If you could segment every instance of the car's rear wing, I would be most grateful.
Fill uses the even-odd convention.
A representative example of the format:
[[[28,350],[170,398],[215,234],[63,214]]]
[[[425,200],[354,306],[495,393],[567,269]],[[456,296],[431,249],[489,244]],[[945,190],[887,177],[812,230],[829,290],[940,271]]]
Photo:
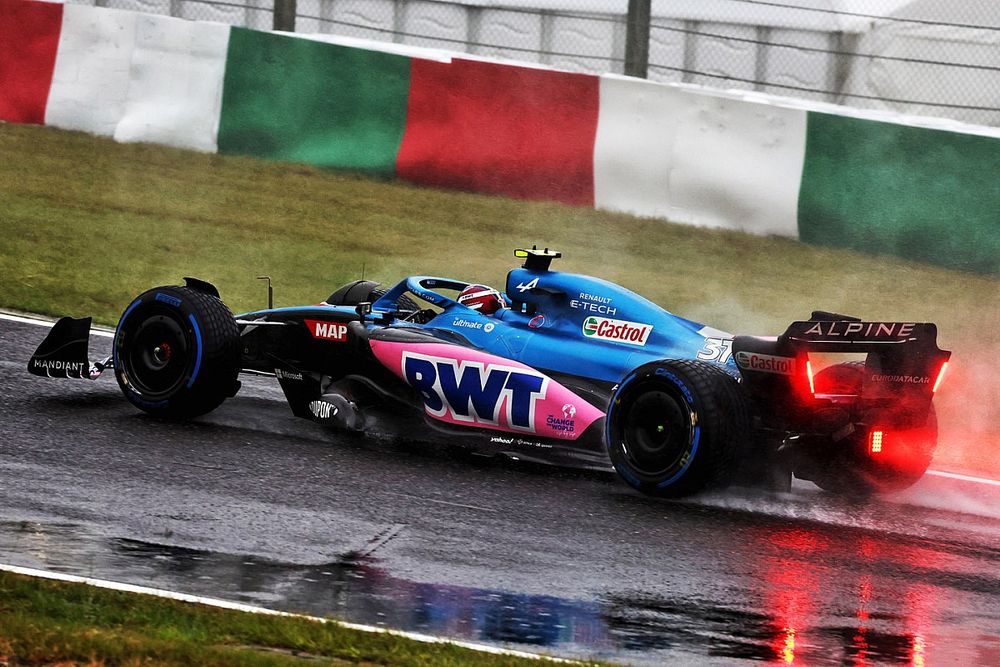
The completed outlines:
[[[752,395],[789,402],[798,406],[813,404],[818,400],[835,398],[816,387],[814,380],[819,370],[819,355],[835,359],[837,355],[864,355],[864,373],[860,394],[852,394],[853,398],[876,403],[906,403],[912,406],[929,405],[951,354],[937,347],[937,326],[931,323],[866,321],[815,311],[811,320],[793,322],[780,337],[736,336],[733,343],[734,358]]]
[[[55,323],[49,333],[30,358],[28,364],[28,371],[33,374],[45,377],[89,379],[97,379],[103,371],[112,366],[112,357],[91,364],[89,357],[89,337],[92,318],[77,319],[69,317],[63,317]]]

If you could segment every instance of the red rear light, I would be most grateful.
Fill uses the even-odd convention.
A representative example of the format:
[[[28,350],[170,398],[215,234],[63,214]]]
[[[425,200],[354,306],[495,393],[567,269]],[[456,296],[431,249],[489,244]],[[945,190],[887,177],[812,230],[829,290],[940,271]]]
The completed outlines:
[[[932,389],[932,393],[936,393],[939,387],[944,376],[949,363],[947,360],[942,365],[938,372],[937,377]]]
[[[810,392],[811,394],[815,395],[815,391],[814,376],[810,360],[806,360],[806,369],[808,380]]]
[[[884,433],[882,429],[871,430],[869,437],[869,453],[874,455],[882,452],[884,437]]]

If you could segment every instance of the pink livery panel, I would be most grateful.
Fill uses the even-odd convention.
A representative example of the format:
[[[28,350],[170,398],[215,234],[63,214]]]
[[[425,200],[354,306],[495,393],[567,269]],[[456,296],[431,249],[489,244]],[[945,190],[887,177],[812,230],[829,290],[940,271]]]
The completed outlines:
[[[574,440],[604,413],[546,375],[519,362],[464,347],[442,343],[414,344],[371,340],[370,345],[377,359],[421,394],[427,416],[451,424],[570,440]]]

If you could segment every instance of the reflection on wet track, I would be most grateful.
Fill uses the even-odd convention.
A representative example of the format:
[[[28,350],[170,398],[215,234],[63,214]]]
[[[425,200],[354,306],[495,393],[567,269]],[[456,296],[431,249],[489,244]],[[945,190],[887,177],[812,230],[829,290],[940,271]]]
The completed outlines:
[[[997,597],[1000,591],[996,568],[1000,555],[995,547],[950,554],[920,539],[851,534],[835,537],[819,527],[762,527],[747,550],[749,556],[765,544],[766,558],[758,559],[754,601],[735,597],[731,605],[696,597],[662,597],[641,592],[613,593],[599,600],[574,600],[460,586],[416,582],[390,576],[375,559],[348,559],[320,565],[295,565],[247,555],[232,555],[95,535],[82,526],[21,521],[0,523],[0,560],[72,574],[136,583],[354,622],[579,657],[597,657],[652,665],[684,655],[686,661],[737,659],[802,664],[927,664],[931,643],[937,660],[966,664],[997,664],[1000,654]],[[980,574],[954,572],[959,560],[980,558],[993,569]],[[965,632],[955,612],[963,609],[987,621],[979,631]],[[859,558],[858,572],[845,575],[846,569],[833,566],[838,558]],[[980,608],[974,598],[987,597],[990,604]]]

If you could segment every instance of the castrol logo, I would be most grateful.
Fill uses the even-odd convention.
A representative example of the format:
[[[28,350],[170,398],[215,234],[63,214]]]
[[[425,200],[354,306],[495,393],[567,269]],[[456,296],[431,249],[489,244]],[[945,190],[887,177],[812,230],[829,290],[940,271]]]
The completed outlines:
[[[654,326],[646,324],[599,317],[588,317],[583,321],[582,332],[586,337],[609,341],[619,342],[644,347]]]
[[[737,364],[741,369],[786,375],[795,375],[795,358],[770,355],[740,351],[735,356]]]

